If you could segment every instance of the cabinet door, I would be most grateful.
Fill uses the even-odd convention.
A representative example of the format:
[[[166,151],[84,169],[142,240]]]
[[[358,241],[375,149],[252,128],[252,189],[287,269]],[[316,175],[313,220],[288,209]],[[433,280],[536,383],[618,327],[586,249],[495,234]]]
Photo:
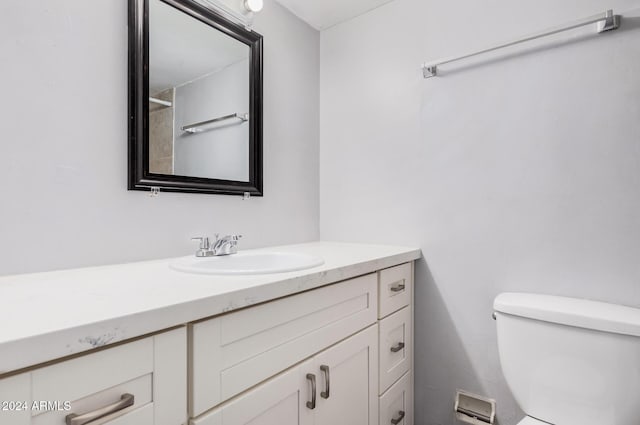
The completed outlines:
[[[267,381],[235,399],[219,407],[211,412],[191,421],[191,425],[312,425],[315,411],[307,407],[307,401],[311,402],[312,389],[311,380],[307,379],[307,374],[313,370],[313,360],[309,360]]]
[[[315,425],[378,425],[378,358],[377,325],[374,325],[320,353],[314,359],[315,371],[318,375],[318,405],[316,411]]]

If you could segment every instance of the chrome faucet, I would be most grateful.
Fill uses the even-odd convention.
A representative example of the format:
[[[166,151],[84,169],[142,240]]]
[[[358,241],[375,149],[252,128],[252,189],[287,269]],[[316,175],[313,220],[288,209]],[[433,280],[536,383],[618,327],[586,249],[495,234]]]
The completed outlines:
[[[243,235],[227,235],[219,239],[216,233],[216,240],[213,245],[212,250],[216,256],[223,255],[228,255],[237,253],[237,242]]]
[[[221,238],[216,233],[214,242],[212,245],[208,237],[195,237],[190,240],[195,240],[200,241],[199,249],[196,252],[196,257],[205,257],[229,255],[237,253],[237,242],[243,235],[228,235]]]

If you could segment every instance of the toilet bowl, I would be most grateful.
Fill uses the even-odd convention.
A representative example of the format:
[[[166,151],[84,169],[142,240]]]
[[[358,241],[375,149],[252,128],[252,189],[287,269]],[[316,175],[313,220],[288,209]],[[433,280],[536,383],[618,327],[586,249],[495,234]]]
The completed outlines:
[[[640,393],[640,309],[580,299],[535,294],[503,293],[494,300],[500,362],[505,379],[518,404],[527,416],[517,425],[638,425],[640,421],[640,403],[637,398]]]

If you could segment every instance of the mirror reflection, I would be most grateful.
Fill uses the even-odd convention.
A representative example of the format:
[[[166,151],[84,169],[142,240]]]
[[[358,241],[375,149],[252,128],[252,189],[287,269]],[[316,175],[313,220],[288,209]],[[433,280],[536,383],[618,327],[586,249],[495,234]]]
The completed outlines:
[[[250,66],[251,50],[249,46],[173,7],[159,0],[149,0],[149,150],[149,172],[153,174],[196,177],[246,182],[250,181]]]

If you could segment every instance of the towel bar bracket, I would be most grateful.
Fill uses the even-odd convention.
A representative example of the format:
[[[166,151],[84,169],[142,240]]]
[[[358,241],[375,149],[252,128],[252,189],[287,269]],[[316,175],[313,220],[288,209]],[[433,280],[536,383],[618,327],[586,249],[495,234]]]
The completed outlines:
[[[606,17],[604,21],[597,22],[597,32],[600,33],[604,32],[618,29],[620,26],[620,15],[614,15],[611,9],[606,12]]]
[[[433,65],[435,66],[424,66],[423,69],[423,77],[426,78],[435,77],[437,74],[437,66]]]

